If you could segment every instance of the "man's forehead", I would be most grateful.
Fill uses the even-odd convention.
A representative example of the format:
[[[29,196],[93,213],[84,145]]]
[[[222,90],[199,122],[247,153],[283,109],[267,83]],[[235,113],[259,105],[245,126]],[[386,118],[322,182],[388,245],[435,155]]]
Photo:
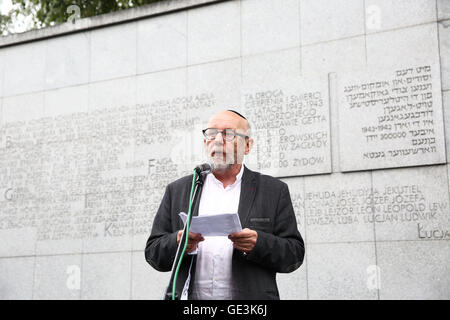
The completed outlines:
[[[222,112],[218,113],[212,117],[210,119],[208,123],[208,127],[217,127],[217,126],[229,128],[245,128],[245,120],[233,113],[228,111],[224,111],[226,112]]]

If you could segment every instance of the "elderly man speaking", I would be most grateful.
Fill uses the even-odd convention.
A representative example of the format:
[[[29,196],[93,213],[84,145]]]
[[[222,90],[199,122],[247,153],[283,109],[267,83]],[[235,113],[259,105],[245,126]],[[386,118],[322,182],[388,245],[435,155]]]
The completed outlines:
[[[181,290],[189,278],[188,299],[196,300],[265,299],[280,299],[275,277],[277,272],[286,273],[294,271],[302,264],[305,252],[303,239],[299,233],[288,187],[285,183],[275,178],[252,171],[243,165],[244,156],[249,154],[252,148],[253,142],[249,123],[245,117],[233,110],[226,110],[215,114],[208,123],[208,127],[203,132],[207,155],[214,164],[214,171],[206,176],[197,212],[192,213],[199,216],[226,213],[238,213],[243,230],[226,236],[204,237],[200,234],[189,232],[186,258],[180,270],[182,277]],[[155,216],[151,233],[146,245],[145,256],[148,263],[158,271],[170,271],[173,263],[182,234],[183,224],[179,216],[179,212],[187,212],[192,175],[174,181],[167,186],[160,206]]]

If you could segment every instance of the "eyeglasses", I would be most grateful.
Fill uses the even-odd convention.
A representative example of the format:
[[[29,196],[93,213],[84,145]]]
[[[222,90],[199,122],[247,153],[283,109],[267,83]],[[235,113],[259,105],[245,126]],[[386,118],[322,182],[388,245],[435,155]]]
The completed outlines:
[[[223,138],[227,141],[234,141],[232,140],[236,137],[234,136],[240,136],[244,138],[249,138],[249,136],[242,134],[238,133],[234,130],[233,129],[229,129],[219,130],[215,128],[208,128],[203,130],[202,129],[203,134],[207,140],[214,140],[219,132],[221,133]]]

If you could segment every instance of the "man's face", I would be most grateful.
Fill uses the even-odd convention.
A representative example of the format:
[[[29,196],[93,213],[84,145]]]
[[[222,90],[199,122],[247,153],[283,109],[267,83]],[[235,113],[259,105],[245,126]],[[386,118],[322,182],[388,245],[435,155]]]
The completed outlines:
[[[246,138],[236,135],[232,141],[227,141],[221,133],[218,133],[213,140],[204,139],[207,156],[210,160],[214,162],[215,170],[222,171],[228,170],[232,164],[238,163],[241,164],[245,155],[249,154],[253,141],[251,138]],[[231,129],[241,134],[247,134],[247,125],[246,120],[232,112],[226,111],[222,111],[212,117],[208,123],[208,128],[215,128],[221,131],[225,129]]]

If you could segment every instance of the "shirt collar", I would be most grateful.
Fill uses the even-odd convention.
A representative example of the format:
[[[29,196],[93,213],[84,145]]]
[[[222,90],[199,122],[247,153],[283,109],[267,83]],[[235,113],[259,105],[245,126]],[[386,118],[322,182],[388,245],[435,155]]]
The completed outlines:
[[[241,168],[239,172],[236,177],[236,182],[240,181],[242,179],[244,168],[244,164],[241,164]]]
[[[236,178],[235,182],[231,185],[226,188],[233,187],[242,180],[242,178],[244,170],[244,164],[242,164],[239,172],[236,176]],[[216,178],[212,172],[208,174],[207,179],[209,178],[210,179],[215,183],[222,187],[223,189],[223,185],[221,181]]]

